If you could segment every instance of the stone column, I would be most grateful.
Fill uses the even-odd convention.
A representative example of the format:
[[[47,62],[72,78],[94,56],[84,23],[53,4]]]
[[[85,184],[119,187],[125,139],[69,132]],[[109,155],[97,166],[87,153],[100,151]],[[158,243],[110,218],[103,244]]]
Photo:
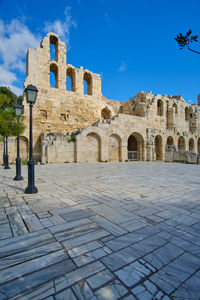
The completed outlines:
[[[122,161],[124,161],[128,160],[128,153],[127,146],[127,142],[123,143],[122,142],[121,149],[121,155]]]

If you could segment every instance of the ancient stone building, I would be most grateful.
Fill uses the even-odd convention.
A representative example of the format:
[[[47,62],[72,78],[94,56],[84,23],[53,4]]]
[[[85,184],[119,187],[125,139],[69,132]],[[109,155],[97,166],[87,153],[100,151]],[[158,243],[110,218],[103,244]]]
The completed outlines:
[[[25,82],[25,87],[29,84],[35,85],[38,89],[38,97],[33,109],[34,117],[34,156],[36,161],[42,163],[65,162],[125,161],[130,160],[153,161],[157,160],[166,161],[183,161],[197,163],[197,155],[200,151],[200,97],[198,97],[198,105],[188,105],[181,96],[161,95],[154,95],[150,92],[146,93],[142,92],[125,102],[107,99],[101,93],[101,76],[83,68],[76,68],[66,62],[66,46],[55,33],[49,33],[41,42],[40,47],[35,49],[29,49],[27,55],[27,74]],[[23,160],[28,158],[28,133],[29,107],[24,100],[26,129],[21,139],[21,151]],[[14,161],[16,144],[15,138],[10,138],[10,159]]]

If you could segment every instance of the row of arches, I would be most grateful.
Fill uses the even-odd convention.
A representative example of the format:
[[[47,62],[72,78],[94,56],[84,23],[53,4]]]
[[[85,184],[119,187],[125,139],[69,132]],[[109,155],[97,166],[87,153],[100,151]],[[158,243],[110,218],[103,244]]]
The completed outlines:
[[[101,137],[96,133],[92,132],[87,134],[86,139],[87,151],[86,158],[86,162],[93,162],[102,160],[102,144]],[[141,134],[136,132],[131,134],[128,138],[127,142],[127,146],[128,156],[129,160],[135,160],[144,161],[144,140]],[[122,141],[121,137],[117,134],[112,134],[109,138],[109,161],[122,161]],[[156,160],[163,160],[164,150],[164,144],[163,139],[160,135],[156,135],[154,139],[154,143],[155,157]],[[178,151],[186,151],[186,144],[185,140],[183,136],[178,138],[178,143],[177,147]],[[194,139],[190,137],[189,142],[189,151],[194,151],[195,147]],[[174,146],[174,140],[172,136],[168,136],[166,143],[166,146]],[[198,142],[197,149],[200,154],[200,139],[199,137]]]
[[[91,162],[102,161],[102,142],[100,136],[96,133],[92,132],[92,133],[87,134],[86,139],[87,150],[86,155],[86,162]],[[115,134],[112,134],[109,138],[109,161],[122,161],[121,149],[122,141],[119,135]]]
[[[66,90],[74,92],[76,92],[77,88],[76,83],[76,76],[75,69],[71,68],[73,67],[68,67],[66,71]],[[50,72],[49,79],[50,87],[55,88],[59,88],[59,72],[58,67],[56,63],[51,63],[50,66]],[[93,83],[92,85],[93,79],[92,81],[92,76],[89,72],[85,71],[83,75],[84,94],[91,95],[92,95],[92,89]]]
[[[162,100],[160,98],[157,102],[157,115],[160,116],[164,116],[164,105]],[[176,103],[174,103],[173,106],[175,113],[175,115],[178,115],[178,108]],[[167,104],[167,111],[168,109],[168,102]]]
[[[164,107],[163,102],[160,98],[157,102],[157,115],[160,116],[164,116]],[[188,121],[189,121],[190,115],[189,111],[189,107],[185,107],[185,120]],[[175,114],[176,115],[178,116],[178,108],[176,103],[174,103],[173,106]],[[168,108],[167,106],[167,110],[168,112]],[[168,104],[167,105],[168,107]]]
[[[180,136],[178,140],[178,151],[186,151],[186,144],[185,140],[183,136]],[[189,151],[194,151],[195,149],[195,143],[193,138],[190,138],[189,141]],[[174,141],[173,137],[169,136],[167,139],[166,145],[170,146],[174,145]],[[197,147],[199,153],[200,151],[200,139],[199,137],[197,144]]]
[[[85,162],[93,162],[102,161],[102,151],[106,150],[101,148],[103,147],[101,136],[95,132],[91,132],[86,135],[85,140],[86,149],[85,150]],[[145,146],[144,139],[140,133],[134,132],[128,137],[127,142],[127,155],[130,160],[135,160],[142,161],[146,159],[144,154],[145,150]],[[114,133],[109,136],[108,141],[108,160],[112,162],[113,161],[123,161],[122,154],[122,139],[119,134]],[[154,142],[155,160],[163,160],[164,150],[164,142],[162,136],[158,135],[154,137]],[[28,159],[28,139],[22,136],[20,139],[20,155],[23,161]],[[177,147],[178,151],[186,151],[186,142],[183,136],[179,136]],[[39,158],[41,155],[41,146],[39,142],[37,142],[34,147],[34,158],[36,161],[40,160]],[[193,138],[190,138],[188,142],[189,146],[189,151],[194,151],[195,147],[195,142]],[[174,138],[169,135],[166,141],[166,146],[174,146]],[[197,142],[197,150],[200,154],[200,137]],[[126,142],[123,146],[126,147]],[[16,141],[15,146],[16,148]]]

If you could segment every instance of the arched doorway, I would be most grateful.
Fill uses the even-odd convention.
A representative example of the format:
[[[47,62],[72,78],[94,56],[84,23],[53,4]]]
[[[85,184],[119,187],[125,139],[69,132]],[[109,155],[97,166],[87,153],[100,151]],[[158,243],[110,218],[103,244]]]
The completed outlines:
[[[199,137],[197,144],[197,150],[200,155],[200,139]]]
[[[121,161],[121,138],[116,134],[112,134],[109,138],[109,161]]]
[[[128,159],[131,160],[137,160],[142,161],[144,158],[144,141],[142,136],[138,133],[134,133],[130,135],[128,139]]]
[[[101,160],[101,140],[100,136],[96,133],[89,133],[86,137],[86,147],[85,151],[86,155],[86,162],[97,162]]]
[[[179,136],[178,143],[178,151],[185,151],[185,140],[182,135],[180,138]]]
[[[163,150],[162,137],[158,135],[155,137],[155,146],[156,160],[163,160]]]
[[[194,151],[194,140],[195,139],[191,138],[189,140],[189,151]]]

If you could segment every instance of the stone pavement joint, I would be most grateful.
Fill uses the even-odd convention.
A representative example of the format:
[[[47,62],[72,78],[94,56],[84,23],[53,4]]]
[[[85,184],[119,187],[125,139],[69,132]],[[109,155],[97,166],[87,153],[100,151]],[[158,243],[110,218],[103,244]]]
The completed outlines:
[[[62,164],[36,166],[36,183],[39,193],[31,195],[24,194],[24,190],[27,185],[27,167],[22,165],[22,173],[25,179],[19,182],[13,181],[15,174],[15,165],[9,170],[0,169],[0,300],[9,299],[47,299],[51,300],[60,299],[107,299],[111,300],[120,299],[135,300],[162,299],[199,299],[200,265],[200,185],[192,183],[200,177],[200,165],[139,162],[128,163]]]

